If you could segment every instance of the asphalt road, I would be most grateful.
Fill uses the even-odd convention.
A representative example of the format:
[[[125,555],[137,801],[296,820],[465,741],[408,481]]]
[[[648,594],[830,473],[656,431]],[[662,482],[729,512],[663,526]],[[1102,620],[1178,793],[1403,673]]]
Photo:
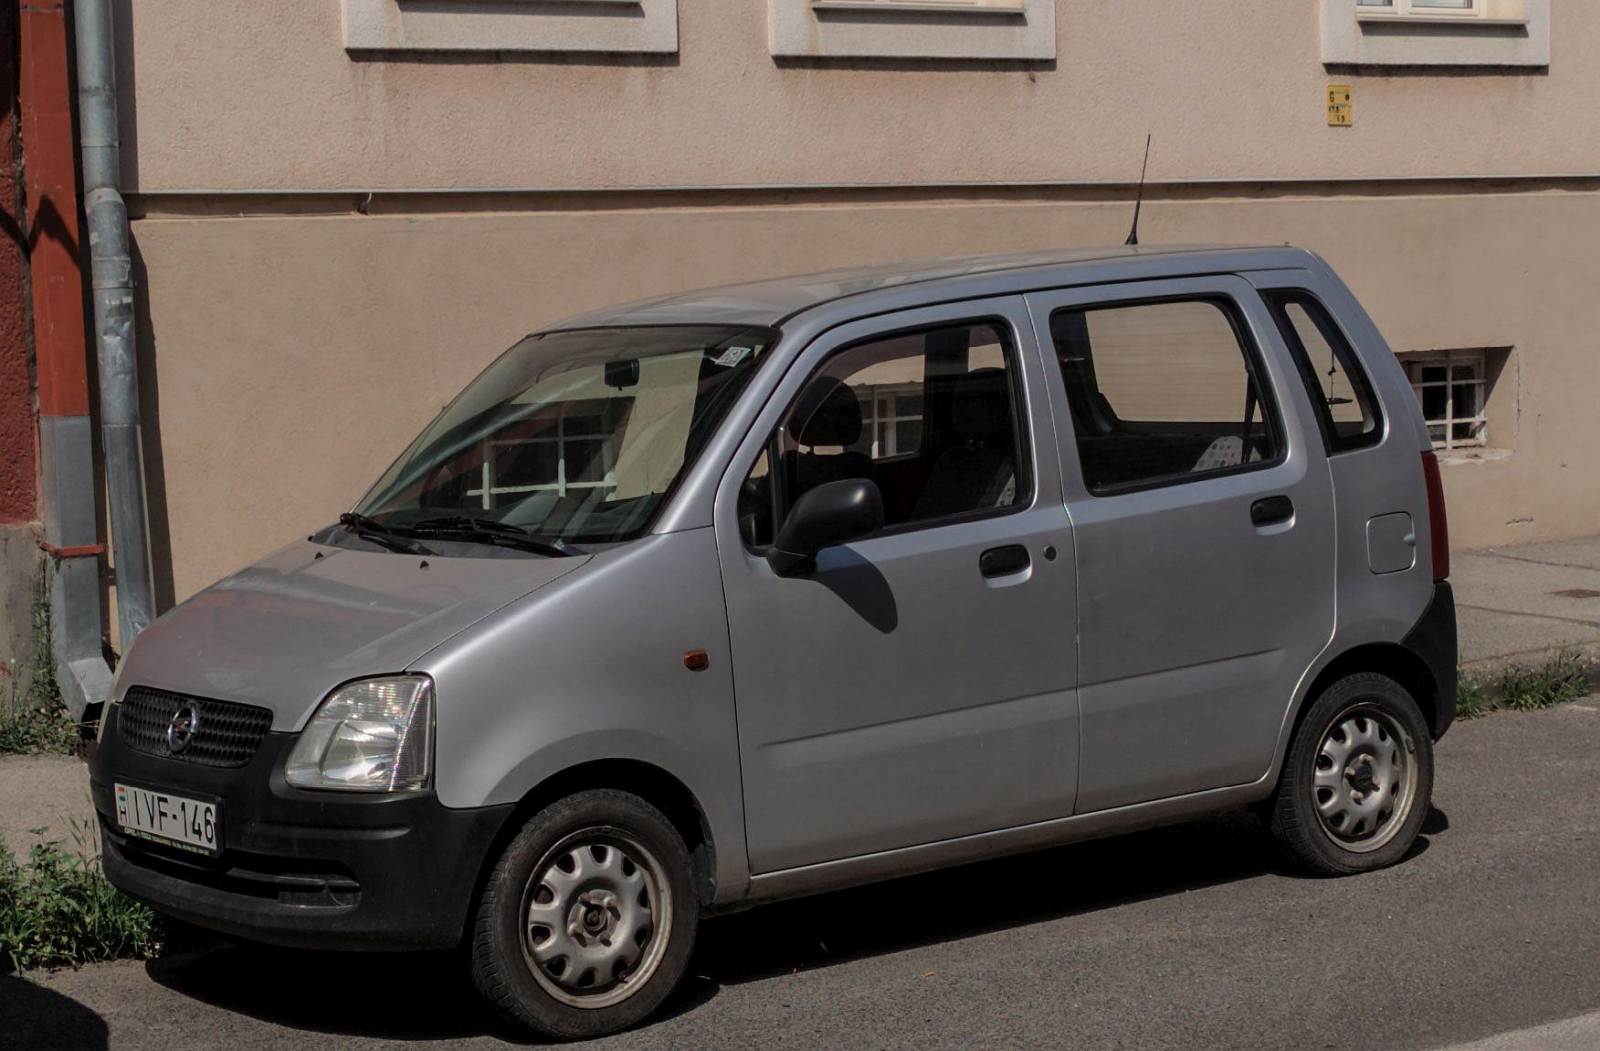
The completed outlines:
[[[1239,815],[759,909],[707,923],[687,987],[661,1022],[594,1046],[621,1048],[819,1047],[1324,1048],[1444,1048],[1519,1029],[1478,1046],[1499,1049],[1554,1046],[1591,1047],[1600,1039],[1600,1008],[1600,702],[1528,715],[1502,714],[1457,726],[1441,744],[1439,781],[1425,838],[1406,862],[1376,875],[1336,880],[1308,880],[1282,868],[1251,816]],[[236,946],[193,950],[149,964],[121,963],[0,981],[0,1045],[10,1048],[339,1048],[503,1045],[504,1036],[476,1005],[447,955],[418,958],[295,953]]]

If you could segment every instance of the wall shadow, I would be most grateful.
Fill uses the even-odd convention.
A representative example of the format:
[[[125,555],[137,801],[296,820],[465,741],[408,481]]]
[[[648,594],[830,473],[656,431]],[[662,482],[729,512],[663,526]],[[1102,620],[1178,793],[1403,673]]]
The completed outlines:
[[[149,542],[154,590],[155,611],[158,615],[175,605],[175,592],[168,492],[162,447],[157,347],[150,307],[147,267],[137,240],[131,240],[135,310],[135,336],[141,420],[141,440],[144,462]]]
[[[92,1051],[109,1047],[109,1029],[103,1018],[93,1010],[62,994],[17,976],[0,976],[0,1035],[0,1045],[12,1051],[56,1051],[67,1048]]]

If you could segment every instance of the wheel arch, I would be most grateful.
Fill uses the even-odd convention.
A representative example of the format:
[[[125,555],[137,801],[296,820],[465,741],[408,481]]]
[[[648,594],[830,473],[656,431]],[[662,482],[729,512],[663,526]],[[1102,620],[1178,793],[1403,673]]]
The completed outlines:
[[[1292,740],[1306,714],[1316,699],[1330,685],[1349,675],[1365,672],[1372,672],[1385,675],[1399,683],[1416,701],[1427,724],[1438,734],[1440,730],[1440,691],[1434,675],[1427,662],[1419,655],[1402,645],[1390,642],[1373,642],[1355,646],[1341,653],[1326,664],[1316,675],[1303,695],[1287,740]]]
[[[482,894],[483,885],[497,858],[530,818],[551,803],[581,791],[604,788],[633,793],[660,810],[679,833],[689,851],[695,887],[703,909],[712,902],[716,889],[716,846],[711,824],[701,803],[684,782],[665,769],[647,761],[628,758],[601,758],[578,763],[551,774],[522,794],[485,857],[473,900]]]

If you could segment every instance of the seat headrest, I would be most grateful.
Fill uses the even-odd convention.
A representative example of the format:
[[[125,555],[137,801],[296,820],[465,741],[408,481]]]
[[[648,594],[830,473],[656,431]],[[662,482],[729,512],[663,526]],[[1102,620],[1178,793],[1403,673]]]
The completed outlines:
[[[796,430],[795,440],[803,446],[851,446],[860,440],[864,428],[860,403],[852,388],[832,377],[821,377],[802,395],[794,418],[803,421]]]
[[[998,368],[977,369],[956,382],[951,403],[951,424],[956,435],[966,443],[983,445],[1004,443],[1011,429],[1006,370]]]

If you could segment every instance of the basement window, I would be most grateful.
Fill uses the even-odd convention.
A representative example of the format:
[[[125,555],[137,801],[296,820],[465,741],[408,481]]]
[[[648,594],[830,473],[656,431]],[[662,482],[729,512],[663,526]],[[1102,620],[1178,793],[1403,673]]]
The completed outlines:
[[[1488,397],[1488,364],[1486,350],[1457,350],[1404,356],[1401,361],[1423,412],[1434,448],[1443,451],[1485,447],[1488,443],[1486,409]]]

